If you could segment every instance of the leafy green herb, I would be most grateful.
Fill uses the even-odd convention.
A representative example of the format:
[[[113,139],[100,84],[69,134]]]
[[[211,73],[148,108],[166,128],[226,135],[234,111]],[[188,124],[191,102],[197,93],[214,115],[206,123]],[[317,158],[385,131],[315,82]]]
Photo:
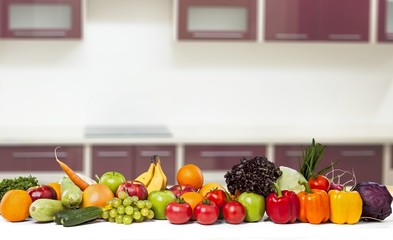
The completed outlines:
[[[0,185],[0,202],[6,192],[10,190],[18,189],[19,190],[26,190],[31,187],[36,186],[38,185],[38,181],[37,178],[30,175],[31,176],[25,177],[23,177],[21,176],[17,178],[11,179],[5,179],[1,180]]]
[[[322,174],[333,167],[337,162],[337,161],[326,167],[317,173],[315,172],[318,165],[325,151],[326,148],[327,147],[319,143],[316,143],[314,139],[312,139],[312,144],[302,151],[302,154],[303,160],[300,164],[300,170],[299,172],[308,180],[312,177]]]

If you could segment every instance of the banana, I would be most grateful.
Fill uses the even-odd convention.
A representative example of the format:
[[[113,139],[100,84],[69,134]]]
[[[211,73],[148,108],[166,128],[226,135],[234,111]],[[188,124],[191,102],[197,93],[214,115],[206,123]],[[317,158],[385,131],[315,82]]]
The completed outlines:
[[[157,190],[161,190],[164,184],[164,177],[162,173],[162,171],[160,171],[161,167],[160,161],[158,160],[155,165],[154,169],[154,173],[152,178],[150,182],[147,187],[148,192],[149,194],[153,191]]]
[[[152,179],[154,174],[155,165],[156,164],[152,161],[150,165],[148,170],[145,172],[139,175],[135,180],[137,180],[141,182],[146,186],[148,186]]]
[[[159,171],[160,171],[162,176],[163,176],[164,181],[163,182],[162,188],[160,189],[166,189],[167,187],[167,177],[163,171],[161,164],[158,165],[160,165],[159,167]],[[160,163],[160,159],[158,159],[159,164]]]

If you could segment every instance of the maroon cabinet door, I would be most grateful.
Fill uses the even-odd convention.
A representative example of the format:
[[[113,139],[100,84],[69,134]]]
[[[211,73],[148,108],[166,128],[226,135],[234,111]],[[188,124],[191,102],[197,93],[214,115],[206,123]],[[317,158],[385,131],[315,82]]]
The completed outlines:
[[[393,41],[393,2],[388,0],[379,0],[378,3],[378,22],[377,20],[378,27],[377,25],[378,33],[378,41],[381,42],[386,42]]]
[[[322,158],[319,164],[320,168],[316,170],[319,170],[338,160],[338,162],[334,168],[352,172],[353,169],[357,182],[366,181],[382,182],[382,152],[383,148],[382,145],[328,145]],[[304,144],[302,145],[277,145],[275,148],[275,163],[279,166],[287,166],[299,170],[299,162],[302,161],[302,151],[309,145]],[[341,183],[349,180],[349,175],[347,174],[342,178]]]
[[[123,174],[127,180],[132,180],[135,173],[135,165],[134,150],[132,146],[92,146],[92,176],[94,179],[97,174],[99,178],[103,173],[110,171],[114,171],[119,172]]]
[[[178,40],[188,40],[192,39],[197,40],[205,39],[210,40],[256,40],[257,34],[257,0],[178,0]],[[224,28],[222,23],[226,23]]]
[[[319,40],[340,41],[368,41],[369,37],[370,2],[370,0],[318,0],[318,11],[319,17],[318,30]]]
[[[28,172],[41,171],[62,171],[55,158],[55,150],[57,146],[5,146],[0,148],[0,171],[24,171]],[[56,150],[58,159],[62,161],[76,171],[83,171],[83,146],[63,146]]]
[[[305,40],[317,40],[317,0],[266,0],[265,5],[265,40],[294,40],[298,41]]]
[[[266,156],[266,145],[244,145],[246,146],[238,145],[186,145],[185,148],[185,164],[195,164],[203,170],[231,170],[234,165],[240,163],[240,159],[243,157],[252,158],[258,156]]]
[[[1,37],[8,38],[81,38],[82,26],[82,9],[81,0],[3,0],[0,2],[1,30]]]
[[[167,185],[175,185],[175,177],[176,171],[175,173],[176,153],[176,146],[173,145],[169,146],[163,146],[136,146],[135,149],[136,156],[135,159],[135,172],[134,179],[140,174],[144,172],[149,168],[151,157],[155,155],[158,155],[161,161],[161,165],[164,172],[168,180]]]

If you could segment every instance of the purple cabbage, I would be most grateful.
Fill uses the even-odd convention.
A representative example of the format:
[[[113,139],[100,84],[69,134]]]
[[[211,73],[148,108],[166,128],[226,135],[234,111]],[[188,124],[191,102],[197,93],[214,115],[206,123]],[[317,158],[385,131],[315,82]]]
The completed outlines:
[[[386,186],[375,182],[363,182],[356,184],[354,190],[358,191],[363,201],[363,205],[362,218],[365,219],[383,220],[391,214],[392,210],[391,206],[393,198]]]

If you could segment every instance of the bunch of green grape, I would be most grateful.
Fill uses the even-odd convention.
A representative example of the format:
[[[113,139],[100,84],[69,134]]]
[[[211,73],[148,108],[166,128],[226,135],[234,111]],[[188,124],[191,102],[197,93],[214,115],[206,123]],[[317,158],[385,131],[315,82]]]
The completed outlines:
[[[125,224],[127,225],[133,222],[142,222],[149,219],[153,219],[154,213],[152,209],[151,210],[152,204],[149,200],[139,200],[137,196],[130,196],[124,191],[118,192],[118,196],[108,201],[107,205],[104,210],[101,217],[106,220],[110,222],[115,222],[119,224]]]

